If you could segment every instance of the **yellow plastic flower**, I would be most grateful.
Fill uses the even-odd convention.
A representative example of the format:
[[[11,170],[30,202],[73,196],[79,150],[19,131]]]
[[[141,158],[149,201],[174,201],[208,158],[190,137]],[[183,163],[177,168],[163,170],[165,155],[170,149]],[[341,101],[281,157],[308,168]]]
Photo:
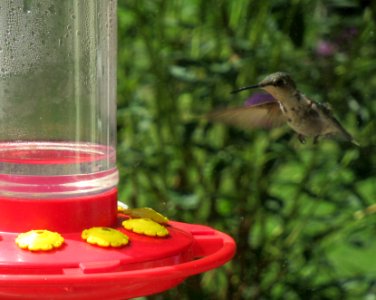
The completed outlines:
[[[132,218],[143,218],[152,220],[157,223],[164,224],[168,223],[168,218],[159,213],[153,209],[148,207],[144,207],[142,208],[132,208],[124,209],[121,211],[125,214],[126,214]]]
[[[15,241],[20,248],[25,249],[32,251],[47,251],[61,247],[64,242],[64,238],[58,233],[45,230],[33,230],[24,233],[20,233],[17,237]]]
[[[140,218],[138,219],[129,219],[122,222],[122,226],[123,225],[125,229],[130,230],[136,233],[154,237],[156,236],[161,237],[167,236],[169,234],[168,229],[154,221],[149,219]]]
[[[128,236],[119,231],[112,228],[106,227],[92,227],[91,229],[86,229],[82,232],[81,236],[87,243],[103,247],[120,247],[128,244],[129,240]]]

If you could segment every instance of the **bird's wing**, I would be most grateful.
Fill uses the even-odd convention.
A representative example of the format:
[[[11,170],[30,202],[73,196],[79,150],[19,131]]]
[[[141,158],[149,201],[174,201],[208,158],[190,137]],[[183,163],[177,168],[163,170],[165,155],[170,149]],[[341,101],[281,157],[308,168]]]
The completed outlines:
[[[283,125],[286,121],[285,117],[282,113],[279,106],[278,102],[273,102],[255,106],[243,107],[237,107],[214,111],[206,115],[206,118],[211,121],[224,123],[225,124],[245,129],[249,129],[261,127],[264,128],[268,128],[275,127]]]
[[[277,102],[274,97],[270,94],[266,93],[254,93],[252,96],[245,101],[244,106],[256,106],[265,104],[270,103],[275,103]]]

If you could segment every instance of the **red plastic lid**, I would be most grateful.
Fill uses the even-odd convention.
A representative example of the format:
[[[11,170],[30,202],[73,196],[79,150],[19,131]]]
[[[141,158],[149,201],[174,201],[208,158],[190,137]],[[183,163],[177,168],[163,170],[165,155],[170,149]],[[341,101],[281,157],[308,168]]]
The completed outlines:
[[[0,299],[120,299],[138,297],[163,291],[180,283],[188,276],[196,274],[218,267],[231,259],[235,252],[235,244],[232,238],[225,234],[205,226],[174,222],[169,222],[169,236],[164,238],[156,238],[139,235],[126,230],[120,226],[122,218],[118,217],[119,224],[116,228],[130,237],[130,244],[120,248],[102,248],[88,244],[81,239],[81,233],[70,233],[62,234],[66,241],[62,248],[46,252],[31,252],[18,248],[14,241],[17,234],[11,233],[0,233]]]

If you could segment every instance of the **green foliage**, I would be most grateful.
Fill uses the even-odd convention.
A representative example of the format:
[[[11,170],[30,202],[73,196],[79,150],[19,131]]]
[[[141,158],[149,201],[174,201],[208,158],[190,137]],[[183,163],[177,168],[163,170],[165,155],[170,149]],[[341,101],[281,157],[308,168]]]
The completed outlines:
[[[189,279],[179,287],[151,299],[373,299],[376,292],[375,231],[376,227],[374,197],[376,193],[375,177],[376,113],[376,59],[375,36],[376,6],[369,1],[342,0],[320,1],[247,1],[243,0],[145,1],[119,1],[118,131],[118,166],[121,176],[120,199],[135,207],[150,206],[175,220],[207,224],[232,235],[238,243],[237,255],[232,262],[219,269]],[[300,144],[290,129],[280,128],[269,131],[257,130],[246,132],[216,124],[210,124],[197,117],[218,107],[242,105],[247,94],[230,95],[230,91],[239,86],[256,83],[266,75],[276,71],[286,71],[293,75],[300,90],[316,100],[330,102],[337,116],[360,143],[361,147],[330,140],[322,140],[318,145]]]

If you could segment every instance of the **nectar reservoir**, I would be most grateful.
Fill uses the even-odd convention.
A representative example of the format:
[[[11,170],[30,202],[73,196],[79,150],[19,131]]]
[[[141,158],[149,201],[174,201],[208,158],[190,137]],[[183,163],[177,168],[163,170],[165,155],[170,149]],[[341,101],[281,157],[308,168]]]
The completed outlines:
[[[40,200],[73,198],[106,193],[116,187],[118,179],[116,161],[116,1],[108,0],[95,1],[81,0],[58,1],[54,0],[35,1],[23,0],[1,1],[0,15],[0,198],[16,198]]]
[[[118,171],[116,167],[116,36],[117,31],[116,0],[45,0],[41,1],[25,0],[0,1],[0,228],[0,232],[20,232],[32,229],[45,229],[63,232],[72,232],[93,226],[112,226],[116,221]]]

